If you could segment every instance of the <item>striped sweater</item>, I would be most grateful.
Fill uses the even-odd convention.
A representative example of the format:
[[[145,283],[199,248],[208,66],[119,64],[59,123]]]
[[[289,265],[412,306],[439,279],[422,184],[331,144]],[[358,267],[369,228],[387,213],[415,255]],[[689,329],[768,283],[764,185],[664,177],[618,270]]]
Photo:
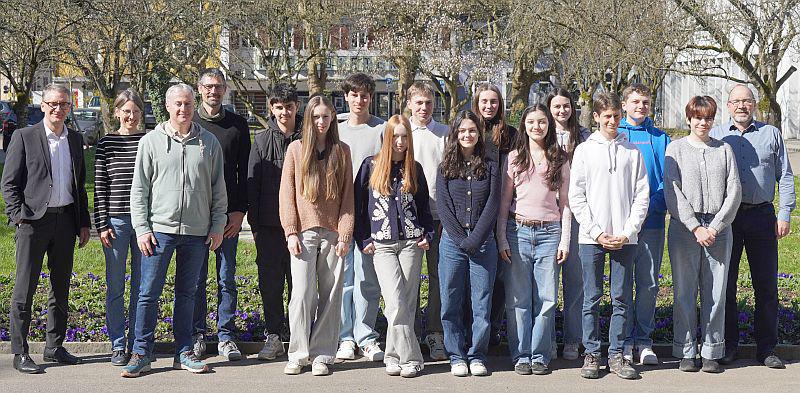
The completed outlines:
[[[137,150],[139,142],[145,133],[130,135],[109,134],[100,139],[97,146],[95,158],[95,176],[94,213],[94,224],[98,233],[108,228],[108,220],[110,216],[130,215],[130,193]]]

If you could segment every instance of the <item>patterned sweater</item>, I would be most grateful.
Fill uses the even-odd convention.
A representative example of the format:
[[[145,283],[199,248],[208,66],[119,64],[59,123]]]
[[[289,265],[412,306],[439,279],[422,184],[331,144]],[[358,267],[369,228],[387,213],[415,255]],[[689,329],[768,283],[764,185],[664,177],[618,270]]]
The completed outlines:
[[[429,203],[428,187],[421,165],[415,161],[417,177],[417,191],[413,194],[402,191],[403,183],[403,162],[393,163],[391,170],[392,182],[390,195],[383,195],[371,188],[369,184],[374,166],[373,155],[363,160],[358,172],[355,184],[355,240],[361,249],[375,241],[387,242],[400,240],[417,239],[425,236],[432,242],[434,228]]]

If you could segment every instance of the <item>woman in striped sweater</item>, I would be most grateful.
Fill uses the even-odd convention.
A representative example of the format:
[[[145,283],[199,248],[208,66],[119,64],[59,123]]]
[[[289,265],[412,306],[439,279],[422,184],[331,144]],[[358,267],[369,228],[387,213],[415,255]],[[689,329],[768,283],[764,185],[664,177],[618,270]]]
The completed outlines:
[[[144,134],[139,127],[142,117],[143,103],[139,96],[131,90],[125,90],[119,94],[114,103],[114,114],[119,120],[120,125],[119,129],[104,136],[98,143],[96,153],[95,175],[94,222],[102,243],[106,262],[106,319],[108,334],[112,343],[112,365],[123,366],[127,364],[134,339],[132,322],[129,326],[130,331],[126,341],[124,302],[126,267],[129,248],[131,252],[131,272],[130,276],[131,292],[128,307],[129,320],[134,322],[139,288],[141,254],[136,243],[136,236],[131,224],[130,207],[130,192],[137,149],[140,140]]]

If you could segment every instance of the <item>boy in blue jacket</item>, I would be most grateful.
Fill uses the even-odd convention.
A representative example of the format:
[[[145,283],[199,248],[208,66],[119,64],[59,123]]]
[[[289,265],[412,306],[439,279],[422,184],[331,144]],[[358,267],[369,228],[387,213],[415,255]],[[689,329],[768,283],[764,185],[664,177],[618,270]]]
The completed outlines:
[[[650,190],[649,208],[639,238],[634,264],[635,294],[634,304],[630,309],[628,334],[625,343],[624,354],[634,360],[638,357],[639,363],[647,365],[658,365],[658,359],[652,349],[652,340],[651,335],[654,329],[654,321],[656,300],[659,290],[658,276],[660,271],[665,239],[665,217],[667,209],[664,197],[664,164],[666,148],[670,141],[669,136],[654,126],[652,120],[649,116],[651,105],[651,91],[644,85],[635,83],[623,90],[623,106],[626,116],[619,125],[619,132],[627,135],[629,141],[641,151],[646,168]]]

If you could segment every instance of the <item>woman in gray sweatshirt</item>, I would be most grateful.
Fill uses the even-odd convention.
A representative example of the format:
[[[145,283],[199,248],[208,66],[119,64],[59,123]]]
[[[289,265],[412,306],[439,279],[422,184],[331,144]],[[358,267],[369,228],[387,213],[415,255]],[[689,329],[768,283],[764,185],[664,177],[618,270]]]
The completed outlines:
[[[733,151],[727,143],[709,137],[717,107],[715,100],[708,96],[694,96],[686,106],[686,118],[691,130],[690,135],[670,144],[666,151],[665,176],[665,198],[671,218],[668,233],[668,248],[673,274],[674,296],[673,318],[674,322],[673,355],[682,359],[679,366],[680,371],[700,371],[695,359],[697,354],[696,332],[697,320],[696,304],[699,289],[702,347],[700,352],[703,372],[719,373],[722,369],[716,360],[724,356],[724,319],[726,284],[732,241],[731,224],[735,217],[741,198],[741,187]]]

